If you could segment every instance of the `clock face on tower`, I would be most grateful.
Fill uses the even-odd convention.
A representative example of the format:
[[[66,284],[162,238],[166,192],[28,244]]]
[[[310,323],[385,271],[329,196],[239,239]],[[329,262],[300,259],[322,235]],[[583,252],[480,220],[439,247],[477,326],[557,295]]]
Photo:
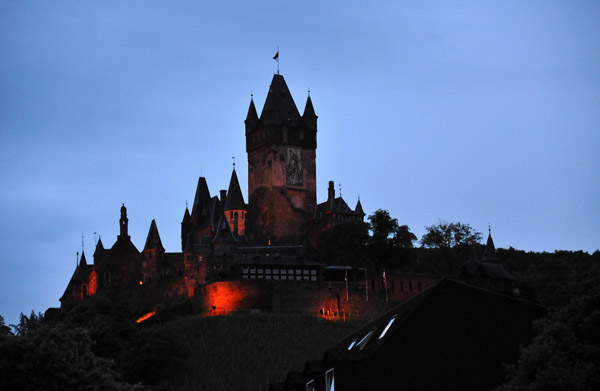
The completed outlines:
[[[287,148],[286,169],[286,184],[294,186],[303,186],[303,170],[301,158],[301,148]]]

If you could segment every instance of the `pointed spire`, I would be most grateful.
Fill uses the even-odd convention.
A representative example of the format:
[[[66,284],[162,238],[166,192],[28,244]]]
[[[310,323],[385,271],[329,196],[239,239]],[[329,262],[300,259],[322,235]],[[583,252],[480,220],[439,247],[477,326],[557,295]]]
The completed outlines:
[[[310,95],[310,91],[309,90],[308,96],[305,107],[304,113],[302,117],[306,126],[310,129],[316,129],[317,127],[317,116],[315,113],[314,109]]]
[[[251,131],[255,128],[259,121],[258,115],[253,100],[253,96],[251,93],[251,100],[246,119],[245,118],[246,133],[249,133]]]
[[[206,208],[210,199],[210,195],[205,177],[199,177],[198,183],[191,215],[191,220],[195,223],[201,222],[202,218],[206,213]]]
[[[360,200],[360,196],[359,198],[354,211],[355,213],[356,214],[362,217],[366,216],[365,215]]]
[[[496,251],[495,246],[493,240],[491,236],[491,226],[490,228],[489,226],[488,231],[489,232],[485,250],[483,260],[486,261],[498,261],[498,259],[496,255]]]
[[[185,208],[184,216],[182,222],[182,224],[188,224],[191,218],[189,210],[186,204],[186,210]]]
[[[243,196],[241,190],[236,172],[234,167],[231,177],[226,199],[225,201],[223,211],[233,210],[245,210],[246,208]]]
[[[98,243],[96,243],[96,249],[94,252],[94,264],[95,264],[99,263],[102,257],[106,254],[106,249],[105,251],[104,246],[102,243],[102,238],[98,237]]]
[[[79,263],[79,267],[86,266],[87,266],[87,264],[85,254],[83,250],[82,249],[82,253]]]
[[[145,245],[144,250],[151,250],[151,249],[155,250],[164,251],[157,227],[155,220],[153,219],[150,226]]]

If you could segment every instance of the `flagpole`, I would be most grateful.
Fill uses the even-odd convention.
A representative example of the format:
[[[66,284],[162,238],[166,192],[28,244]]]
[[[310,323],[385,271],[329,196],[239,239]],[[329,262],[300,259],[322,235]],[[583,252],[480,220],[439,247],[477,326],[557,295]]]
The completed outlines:
[[[345,279],[346,293],[346,297],[347,301],[349,301],[348,290],[348,281],[347,270],[346,268],[345,275]]]
[[[383,278],[385,290],[386,296],[386,302],[388,301],[388,297],[387,282],[386,278],[385,269],[383,271]]]

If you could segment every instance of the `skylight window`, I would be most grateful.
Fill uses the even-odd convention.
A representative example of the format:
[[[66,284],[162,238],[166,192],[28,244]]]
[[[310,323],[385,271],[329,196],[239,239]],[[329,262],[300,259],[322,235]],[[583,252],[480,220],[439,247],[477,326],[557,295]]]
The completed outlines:
[[[353,348],[357,341],[355,338],[349,345],[347,349],[347,350],[351,350]]]
[[[378,339],[382,339],[386,334],[389,329],[396,319],[395,315],[394,317],[391,318],[384,329],[380,335]]]
[[[356,344],[355,348],[361,349],[362,351],[368,342],[374,331],[374,329],[372,329]]]

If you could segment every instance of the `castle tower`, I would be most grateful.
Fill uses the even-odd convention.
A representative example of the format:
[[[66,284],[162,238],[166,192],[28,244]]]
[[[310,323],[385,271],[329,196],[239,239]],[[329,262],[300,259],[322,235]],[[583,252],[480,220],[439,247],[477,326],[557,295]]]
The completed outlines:
[[[128,223],[127,210],[124,204],[122,204],[121,211],[121,216],[119,221],[120,223],[120,233],[119,238],[120,238],[124,239],[129,238],[128,231]]]
[[[303,237],[316,206],[316,146],[317,120],[311,100],[309,95],[306,104],[304,114],[300,115],[283,77],[277,73],[273,78],[260,118],[257,115],[253,100],[251,100],[245,124],[246,130],[246,148],[248,155],[248,169],[249,203],[247,232],[251,240],[261,241],[274,240],[278,242],[295,242]]]
[[[162,244],[155,220],[153,219],[150,226],[146,240],[143,252],[146,261],[142,268],[144,271],[144,278],[142,282],[147,278],[158,278],[159,276],[158,270],[163,261],[165,250]]]
[[[247,211],[235,169],[234,167],[232,174],[223,209],[228,223],[232,232],[238,236],[245,236],[245,224]]]

